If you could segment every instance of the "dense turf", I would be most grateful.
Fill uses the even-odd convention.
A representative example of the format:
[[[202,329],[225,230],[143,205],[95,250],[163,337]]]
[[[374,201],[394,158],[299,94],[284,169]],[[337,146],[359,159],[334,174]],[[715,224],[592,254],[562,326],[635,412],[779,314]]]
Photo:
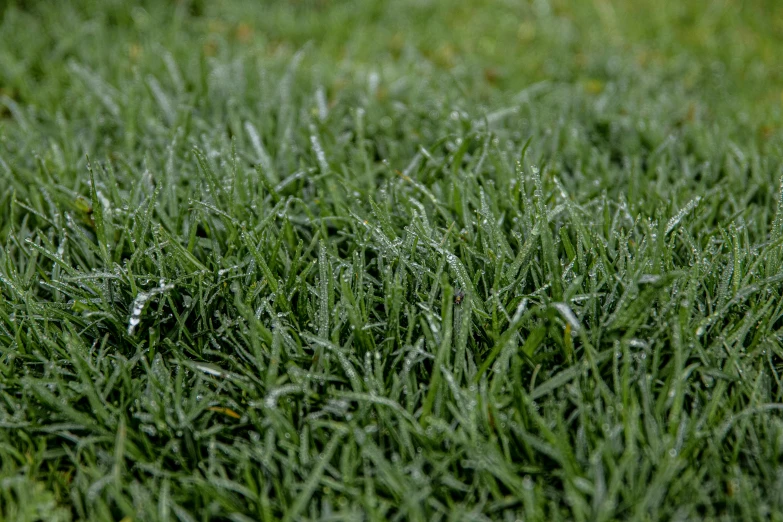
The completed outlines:
[[[337,2],[306,0],[265,4],[226,2],[35,2],[4,6],[0,24],[0,520],[454,520],[783,519],[783,306],[782,103],[783,13],[776,2],[709,2],[696,9],[677,2],[453,1]]]

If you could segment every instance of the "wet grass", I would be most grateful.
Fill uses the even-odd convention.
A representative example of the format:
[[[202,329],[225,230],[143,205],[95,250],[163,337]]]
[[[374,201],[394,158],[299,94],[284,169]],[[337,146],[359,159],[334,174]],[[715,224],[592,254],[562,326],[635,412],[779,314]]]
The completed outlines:
[[[783,14],[775,2],[713,2],[697,8],[673,2],[300,2],[254,5],[237,2],[153,2],[133,8],[121,2],[15,3],[2,7],[0,37],[0,520],[87,520],[779,520],[783,505],[782,337],[783,239],[780,36]]]

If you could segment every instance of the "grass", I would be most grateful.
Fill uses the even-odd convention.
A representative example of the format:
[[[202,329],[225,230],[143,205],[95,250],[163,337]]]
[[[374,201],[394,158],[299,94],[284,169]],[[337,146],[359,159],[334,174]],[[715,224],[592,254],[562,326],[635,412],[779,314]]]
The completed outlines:
[[[776,2],[544,2],[330,2],[95,2],[8,2],[0,13],[0,520],[71,520],[782,520],[783,504],[783,312],[782,85],[783,12]]]

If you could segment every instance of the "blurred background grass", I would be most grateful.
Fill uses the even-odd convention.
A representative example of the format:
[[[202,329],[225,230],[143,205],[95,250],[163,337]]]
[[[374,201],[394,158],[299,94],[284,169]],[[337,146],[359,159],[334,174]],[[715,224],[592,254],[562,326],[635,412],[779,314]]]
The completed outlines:
[[[304,70],[314,71],[333,90],[361,72],[374,69],[390,74],[428,62],[439,81],[457,81],[471,98],[488,100],[501,94],[515,93],[541,80],[578,83],[590,94],[599,95],[618,82],[634,82],[648,89],[675,89],[689,99],[702,101],[706,106],[683,109],[693,117],[697,108],[716,119],[732,113],[764,135],[779,127],[783,95],[783,7],[776,0],[687,2],[672,0],[594,0],[583,2],[560,0],[511,1],[403,0],[392,2],[308,0],[265,2],[182,0],[174,2],[143,2],[130,9],[123,1],[100,2],[80,1],[53,9],[49,2],[10,2],[4,7],[0,56],[0,88],[5,96],[21,102],[47,106],[60,104],[66,78],[58,67],[70,57],[95,66],[102,75],[120,84],[127,76],[156,65],[150,54],[162,56],[161,45],[178,57],[189,54],[193,66],[211,57],[286,62],[299,50],[306,47]]]

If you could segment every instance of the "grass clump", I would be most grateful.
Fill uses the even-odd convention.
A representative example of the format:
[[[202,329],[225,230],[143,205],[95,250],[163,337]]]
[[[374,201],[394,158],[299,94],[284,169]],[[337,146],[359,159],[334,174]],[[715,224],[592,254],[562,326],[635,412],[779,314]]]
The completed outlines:
[[[608,3],[592,7],[555,1],[516,5],[464,2],[271,3],[251,9],[239,2],[94,3],[86,1],[5,5],[0,30],[0,516],[9,520],[450,520],[781,519],[781,360],[783,229],[780,93],[775,91],[778,17],[718,3],[705,11],[671,2]]]

